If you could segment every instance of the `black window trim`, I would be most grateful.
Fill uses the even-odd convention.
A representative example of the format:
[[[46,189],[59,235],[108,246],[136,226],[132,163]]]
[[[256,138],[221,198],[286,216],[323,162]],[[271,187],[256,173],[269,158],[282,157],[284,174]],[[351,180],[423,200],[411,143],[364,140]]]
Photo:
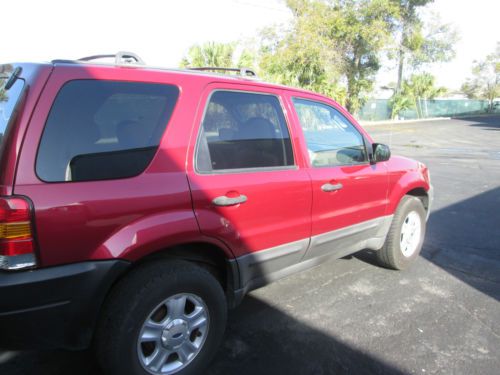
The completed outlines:
[[[286,115],[286,111],[281,96],[269,92],[231,89],[217,88],[212,90],[206,100],[202,118],[198,128],[198,133],[196,138],[195,151],[193,157],[194,172],[198,175],[213,175],[236,174],[248,173],[269,172],[287,170],[297,170],[298,166],[296,162],[294,147],[290,130],[290,125]],[[203,130],[203,125],[210,101],[212,97],[216,92],[232,92],[271,96],[276,97],[281,108],[290,139],[293,159],[293,165],[287,166],[263,167],[236,168],[234,169],[225,169],[206,171],[200,171],[198,168],[197,158],[200,147]]]
[[[319,168],[317,169],[326,168],[333,168],[354,166],[369,165],[371,164],[368,150],[369,148],[367,145],[367,140],[363,133],[361,133],[357,127],[340,111],[336,108],[330,104],[326,103],[322,101],[298,96],[292,96],[292,100],[293,108],[297,116],[304,140],[304,141],[307,146],[307,141],[305,140],[305,136],[302,127],[294,101],[296,99],[306,101],[323,105],[334,110],[348,122],[360,136],[363,141],[363,145],[365,150],[366,160],[362,162],[353,163],[345,164],[332,165],[320,166],[313,166],[310,159],[309,153],[307,153],[307,157],[309,168]]]
[[[38,141],[33,168],[34,168],[34,174],[39,181],[45,184],[64,184],[87,183],[121,180],[133,179],[147,172],[161,148],[161,144],[167,131],[168,125],[169,125],[177,107],[181,93],[181,87],[177,84],[152,81],[143,81],[101,78],[76,78],[64,81],[59,87],[50,105],[50,108],[44,120],[43,128]],[[37,169],[37,163],[43,136],[46,130],[47,122],[54,108],[58,96],[62,89],[68,84],[77,81],[89,81],[108,82],[131,83],[162,85],[175,87],[178,91],[176,101],[173,106],[171,114],[166,123],[155,152],[151,160],[142,171],[134,175],[123,177],[117,177],[102,179],[83,180],[81,181],[76,180],[64,181],[48,181],[39,176]]]

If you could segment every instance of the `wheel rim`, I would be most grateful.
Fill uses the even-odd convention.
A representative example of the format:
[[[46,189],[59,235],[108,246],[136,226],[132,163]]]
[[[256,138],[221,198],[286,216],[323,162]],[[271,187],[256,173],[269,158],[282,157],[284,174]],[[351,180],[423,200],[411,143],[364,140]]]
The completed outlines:
[[[421,237],[421,218],[419,214],[415,211],[411,211],[406,217],[402,225],[400,237],[400,248],[402,252],[405,257],[409,257],[413,255],[417,249],[419,245]]]
[[[153,374],[174,374],[189,365],[200,352],[206,340],[209,328],[209,314],[207,306],[201,298],[193,294],[181,293],[168,298],[155,307],[142,325],[139,335],[137,345],[139,359],[144,369]]]

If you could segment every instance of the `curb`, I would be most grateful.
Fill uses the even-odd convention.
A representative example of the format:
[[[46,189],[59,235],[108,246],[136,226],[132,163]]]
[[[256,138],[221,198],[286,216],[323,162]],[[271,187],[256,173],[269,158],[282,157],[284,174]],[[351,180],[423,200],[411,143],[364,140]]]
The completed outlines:
[[[437,121],[446,120],[451,120],[451,117],[436,117],[432,118],[417,119],[405,120],[393,120],[371,121],[358,121],[360,125],[365,126],[391,125],[400,124],[407,124],[423,122]]]

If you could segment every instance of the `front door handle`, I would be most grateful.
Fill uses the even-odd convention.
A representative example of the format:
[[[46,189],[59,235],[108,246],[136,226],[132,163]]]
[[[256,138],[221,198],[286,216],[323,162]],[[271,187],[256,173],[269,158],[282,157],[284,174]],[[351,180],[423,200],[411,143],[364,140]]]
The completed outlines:
[[[329,183],[327,183],[323,185],[322,184],[321,189],[325,192],[331,192],[339,190],[343,188],[343,185],[340,183],[333,184]]]
[[[212,203],[217,206],[230,206],[239,204],[244,203],[247,201],[247,196],[243,195],[239,195],[241,196],[235,197],[220,196],[213,199]]]

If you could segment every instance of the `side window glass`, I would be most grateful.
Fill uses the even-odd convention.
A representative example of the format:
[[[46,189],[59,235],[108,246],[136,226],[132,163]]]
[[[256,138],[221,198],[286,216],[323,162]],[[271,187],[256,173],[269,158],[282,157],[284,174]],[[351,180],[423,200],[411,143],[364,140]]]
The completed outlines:
[[[366,163],[368,159],[363,138],[357,129],[339,112],[334,108],[321,103],[303,99],[294,98],[293,101],[305,137],[312,166],[316,167],[339,166]]]
[[[157,149],[178,97],[178,88],[174,86],[157,84],[91,80],[74,80],[64,85],[59,92],[48,117],[37,155],[36,168],[37,175],[44,181],[51,182],[103,180],[130,177],[142,173],[151,161]]]
[[[216,91],[211,96],[206,108],[197,147],[196,166],[198,171],[205,172],[240,169],[290,166],[294,165],[292,148],[289,134],[284,115],[278,99],[274,96],[270,95],[228,91]]]
[[[12,72],[8,69],[5,69],[5,73],[9,73],[3,77],[0,73],[0,158],[3,153],[2,150],[4,144],[3,140],[7,133],[11,123],[13,122],[18,104],[24,91],[25,83],[23,79],[17,79],[9,90],[5,90],[5,85],[10,77],[8,74]],[[7,67],[5,66],[0,66],[0,69]]]

